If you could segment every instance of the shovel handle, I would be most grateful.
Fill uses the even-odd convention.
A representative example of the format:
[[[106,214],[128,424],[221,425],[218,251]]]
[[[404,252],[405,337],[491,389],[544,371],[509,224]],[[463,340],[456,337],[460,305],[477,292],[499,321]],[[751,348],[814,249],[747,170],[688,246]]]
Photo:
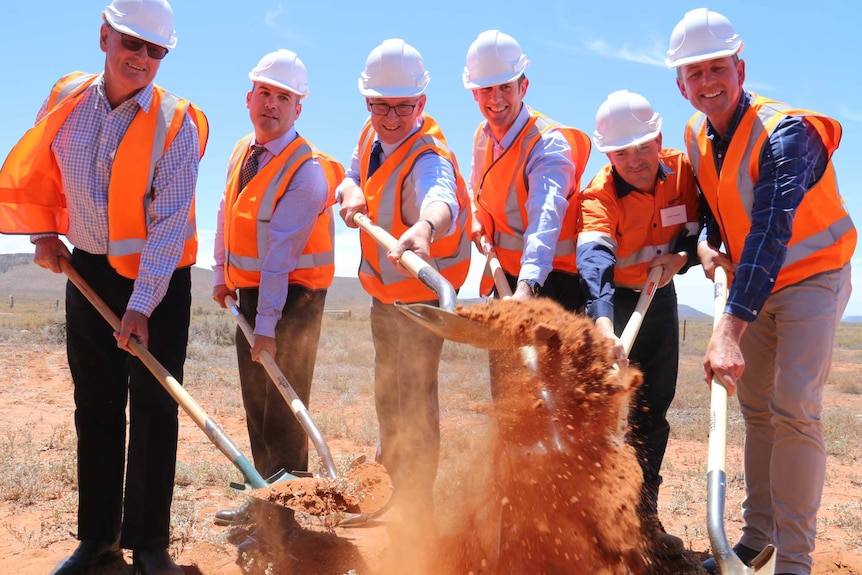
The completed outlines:
[[[198,426],[222,452],[242,473],[246,481],[254,488],[267,487],[267,483],[219,425],[214,422],[171,374],[136,338],[129,338],[129,347],[138,358],[151,372],[171,396]],[[97,310],[115,331],[120,331],[121,321],[111,309],[85,281],[67,258],[59,257],[59,264],[61,269],[73,284]]]
[[[651,267],[646,282],[640,294],[637,304],[620,337],[627,358],[630,353],[633,345],[647,311],[658,287],[658,283],[661,279],[664,271],[664,266],[659,265]]]
[[[452,286],[434,267],[410,250],[404,250],[398,260],[412,275],[437,294],[440,302],[440,307],[445,310],[453,310],[456,304],[456,293]],[[381,227],[375,224],[364,214],[358,212],[353,215],[353,222],[367,233],[381,246],[387,250],[392,250],[397,246],[398,240]]]
[[[494,280],[495,287],[501,297],[511,297],[513,292],[508,282],[508,280],[496,254],[496,251],[493,247],[488,250],[487,257],[487,264]]]
[[[336,468],[330,451],[319,429],[312,419],[306,407],[279,367],[270,353],[265,350],[260,353],[261,363],[304,430],[314,445],[323,463],[328,477],[333,480],[337,478]],[[233,297],[227,295],[225,302],[227,309],[235,319],[250,346],[253,346],[255,337],[251,326],[248,321],[241,313]]]

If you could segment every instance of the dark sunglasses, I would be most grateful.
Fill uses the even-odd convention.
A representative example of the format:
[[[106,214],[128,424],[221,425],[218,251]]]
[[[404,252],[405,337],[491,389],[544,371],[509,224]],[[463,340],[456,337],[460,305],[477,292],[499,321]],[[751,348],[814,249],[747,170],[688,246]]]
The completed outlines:
[[[167,48],[150,43],[135,37],[118,31],[109,26],[113,31],[120,35],[120,42],[123,47],[133,52],[138,52],[142,46],[146,46],[148,56],[153,59],[160,60],[164,58],[168,52]]]

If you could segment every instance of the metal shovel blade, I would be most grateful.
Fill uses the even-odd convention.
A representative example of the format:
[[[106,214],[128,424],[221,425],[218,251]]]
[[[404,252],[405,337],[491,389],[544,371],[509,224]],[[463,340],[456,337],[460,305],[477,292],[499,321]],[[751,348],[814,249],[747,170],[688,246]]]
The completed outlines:
[[[776,555],[776,548],[772,545],[767,545],[753,561],[751,566],[746,565],[730,548],[723,550],[726,554],[720,552],[716,552],[715,557],[719,572],[723,575],[774,575],[775,571]]]
[[[484,349],[515,349],[531,343],[525,337],[523,341],[511,334],[503,333],[485,324],[457,314],[457,313],[426,304],[417,303],[407,304],[400,302],[395,302],[395,306],[403,313],[424,327],[430,330],[440,337],[459,343],[467,344]]]

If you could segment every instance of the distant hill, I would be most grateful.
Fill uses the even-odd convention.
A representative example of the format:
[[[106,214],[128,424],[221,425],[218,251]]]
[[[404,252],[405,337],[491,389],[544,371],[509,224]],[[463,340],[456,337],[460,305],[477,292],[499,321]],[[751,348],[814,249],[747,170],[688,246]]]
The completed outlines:
[[[0,307],[7,303],[10,295],[19,300],[45,300],[49,302],[64,298],[65,276],[46,271],[32,263],[33,254],[0,254]],[[364,292],[357,277],[335,277],[332,285],[328,291],[326,305],[327,310],[350,310],[355,313],[367,313],[370,305],[370,297]],[[194,266],[192,270],[192,288],[193,306],[215,309],[216,304],[211,300],[212,280],[212,270]],[[686,305],[679,305],[679,317],[689,319],[703,319],[712,317]],[[843,319],[844,322],[862,322],[862,316],[848,316]]]

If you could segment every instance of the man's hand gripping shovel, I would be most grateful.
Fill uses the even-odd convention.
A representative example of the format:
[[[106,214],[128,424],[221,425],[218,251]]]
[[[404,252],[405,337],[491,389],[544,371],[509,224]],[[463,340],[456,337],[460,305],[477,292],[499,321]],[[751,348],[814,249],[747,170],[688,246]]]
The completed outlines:
[[[146,366],[170,395],[212,442],[231,462],[243,474],[244,484],[231,483],[233,488],[243,491],[262,493],[276,484],[290,480],[295,480],[300,478],[282,470],[265,480],[248,459],[219,425],[209,417],[203,409],[161,363],[136,338],[130,338],[129,346],[138,359]],[[60,257],[59,262],[60,268],[73,284],[87,299],[116,332],[120,329],[120,319],[92,288],[86,282],[67,259]],[[350,514],[339,524],[360,524],[365,522],[374,514],[370,513]]]
[[[439,307],[418,303],[409,303],[395,302],[395,306],[403,313],[424,327],[445,339],[486,349],[507,349],[519,347],[519,342],[513,340],[511,336],[501,333],[485,324],[460,315],[453,311],[456,304],[456,293],[453,287],[434,267],[410,250],[406,250],[401,255],[399,261],[408,271],[436,294],[439,300]],[[366,215],[358,212],[353,215],[354,223],[373,238],[383,248],[391,251],[397,244],[397,239],[382,228],[373,223]]]
[[[711,547],[720,573],[724,575],[775,575],[776,550],[773,545],[767,545],[753,561],[751,567],[742,562],[734,552],[726,537],[723,518],[724,514],[726,481],[725,466],[726,458],[727,406],[728,395],[721,376],[717,374],[711,385],[709,449],[708,453],[707,486],[708,507],[707,512],[707,526]],[[727,298],[727,276],[723,267],[716,267],[714,279],[714,329],[723,314]]]

